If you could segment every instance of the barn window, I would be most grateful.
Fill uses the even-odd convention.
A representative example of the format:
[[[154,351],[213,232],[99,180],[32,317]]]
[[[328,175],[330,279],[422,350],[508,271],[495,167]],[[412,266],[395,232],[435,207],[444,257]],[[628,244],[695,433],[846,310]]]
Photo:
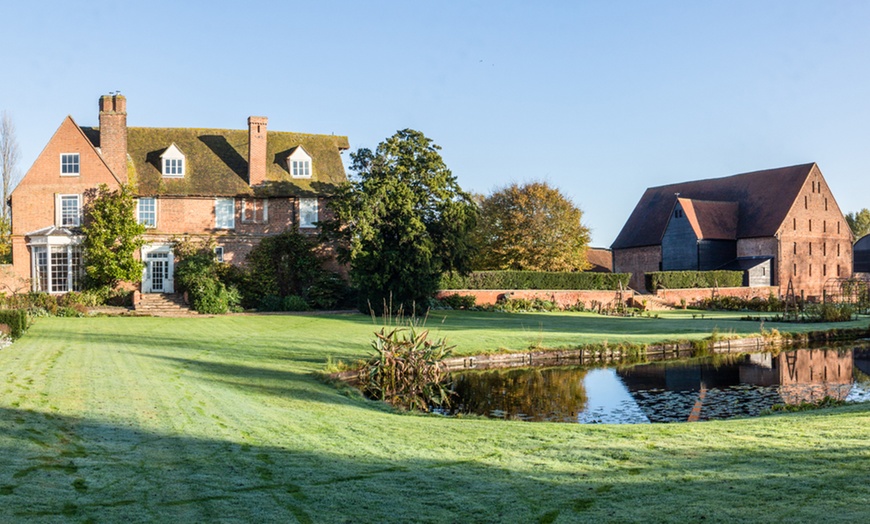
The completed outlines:
[[[793,276],[797,276],[797,267],[796,263],[794,264],[793,265]]]
[[[808,196],[805,195],[804,199],[805,209],[808,209]]]
[[[808,266],[808,272],[809,276],[812,276],[812,266],[810,263]]]
[[[793,254],[797,254],[797,242],[793,243]]]
[[[810,233],[812,230],[812,219],[810,219],[808,221],[809,229]]]
[[[812,255],[812,244],[810,241],[808,244],[808,252],[811,257]]]
[[[826,244],[827,243],[823,242],[823,256],[826,256]]]
[[[826,266],[824,263],[822,267],[823,269],[823,276],[826,276]]]
[[[840,274],[840,266],[838,263],[837,268],[837,275],[839,278]]]
[[[840,254],[840,245],[838,242],[837,247],[837,255],[839,258]]]
[[[796,218],[793,218],[793,228],[796,232],[797,229],[796,220]]]
[[[823,221],[823,233],[826,233],[826,221]]]
[[[828,211],[828,199],[826,198],[824,199],[825,205],[825,211]]]
[[[838,221],[837,226],[837,233],[839,236],[840,232],[840,224]]]

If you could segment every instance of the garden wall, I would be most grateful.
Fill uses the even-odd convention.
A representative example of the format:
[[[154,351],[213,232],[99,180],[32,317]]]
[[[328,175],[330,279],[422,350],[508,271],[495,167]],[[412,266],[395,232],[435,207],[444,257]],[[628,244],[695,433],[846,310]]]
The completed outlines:
[[[672,305],[679,306],[683,298],[689,306],[704,299],[708,299],[713,298],[714,288],[688,288],[686,289],[658,289],[655,296],[659,299]],[[719,288],[715,289],[716,294],[721,297],[727,296],[732,297],[737,297],[748,300],[754,298],[768,299],[771,293],[775,296],[779,296],[779,288],[774,286],[766,287],[737,287]]]
[[[591,309],[593,301],[602,304],[615,304],[618,299],[618,291],[608,290],[599,291],[585,290],[460,290],[441,290],[436,295],[436,299],[455,294],[464,295],[471,295],[475,297],[477,305],[495,305],[501,296],[506,295],[513,299],[533,299],[537,298],[554,302],[563,308],[573,306],[580,302],[587,308]],[[623,301],[627,301],[632,292],[623,292]]]

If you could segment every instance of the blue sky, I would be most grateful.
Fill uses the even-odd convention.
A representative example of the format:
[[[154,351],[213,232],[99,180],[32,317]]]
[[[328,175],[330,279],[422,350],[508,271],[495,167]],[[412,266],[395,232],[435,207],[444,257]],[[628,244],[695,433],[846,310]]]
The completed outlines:
[[[465,190],[484,193],[511,182],[544,180],[558,187],[582,209],[595,245],[609,246],[646,187],[817,161],[844,213],[870,205],[870,1],[768,1],[644,2],[387,2],[379,1],[253,2],[11,2],[0,9],[4,22],[0,107],[15,118],[24,173],[68,113],[81,125],[96,125],[98,96],[118,89],[128,97],[129,126],[244,128],[249,115],[269,116],[269,129],[347,135],[353,148],[372,147],[401,128],[418,128],[442,147],[443,156]]]

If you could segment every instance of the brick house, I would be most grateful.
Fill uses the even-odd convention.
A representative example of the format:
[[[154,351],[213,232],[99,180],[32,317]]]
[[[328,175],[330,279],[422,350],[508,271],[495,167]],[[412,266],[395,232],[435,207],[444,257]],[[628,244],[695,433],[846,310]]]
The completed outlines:
[[[219,260],[239,264],[263,237],[280,233],[295,224],[304,232],[315,232],[315,222],[323,218],[325,198],[346,178],[340,154],[349,147],[347,137],[267,131],[267,117],[249,117],[247,130],[127,127],[126,99],[120,95],[105,95],[99,99],[99,127],[81,127],[67,116],[11,195],[13,262],[2,277],[6,290],[60,293],[79,289],[82,274],[81,225],[84,209],[101,183],[113,189],[130,182],[138,193],[137,218],[147,229],[141,255],[147,266],[140,290],[145,293],[173,293],[174,262],[173,241],[179,238],[211,238],[217,243],[216,254]]]
[[[685,270],[736,269],[745,271],[744,285],[777,286],[784,295],[791,281],[796,293],[812,297],[821,297],[826,283],[832,279],[850,277],[852,273],[852,234],[818,166],[812,163],[717,178],[673,184],[647,189],[612,245],[614,272],[632,272],[631,288],[643,290],[645,273],[653,271]]]

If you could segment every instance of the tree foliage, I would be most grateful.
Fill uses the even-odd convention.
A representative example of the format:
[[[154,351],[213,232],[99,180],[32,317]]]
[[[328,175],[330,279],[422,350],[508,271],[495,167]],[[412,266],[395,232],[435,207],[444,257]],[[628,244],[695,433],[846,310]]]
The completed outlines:
[[[353,176],[329,204],[335,219],[323,225],[328,238],[338,239],[339,260],[350,264],[351,281],[359,291],[362,309],[373,308],[379,314],[385,303],[395,309],[420,304],[437,290],[441,274],[448,271],[468,272],[472,253],[469,234],[476,221],[477,209],[468,193],[462,190],[439,154],[440,147],[418,131],[405,128],[377,146],[376,151],[361,149],[351,155]]]
[[[317,251],[318,246],[314,239],[300,232],[295,227],[276,236],[265,238],[250,252],[246,259],[245,273],[241,287],[244,305],[264,310],[297,310],[303,304],[319,309],[331,309],[342,304],[347,294],[347,284],[338,276],[324,269],[324,261]]]
[[[102,184],[97,188],[95,196],[86,207],[83,231],[84,262],[88,285],[92,287],[114,286],[123,281],[135,283],[141,280],[144,264],[133,256],[145,244],[142,237],[146,228],[137,222],[135,215],[135,203],[132,189],[128,184],[113,192],[106,184]]]
[[[543,182],[534,182],[521,185],[515,183],[497,190],[481,202],[481,217],[475,232],[475,241],[480,248],[474,264],[476,270],[578,271],[589,267],[586,256],[586,251],[590,236],[590,230],[582,224],[582,212],[558,190]]]
[[[870,234],[870,209],[864,208],[857,212],[853,212],[845,214],[845,218],[853,234],[856,241],[866,235]]]

